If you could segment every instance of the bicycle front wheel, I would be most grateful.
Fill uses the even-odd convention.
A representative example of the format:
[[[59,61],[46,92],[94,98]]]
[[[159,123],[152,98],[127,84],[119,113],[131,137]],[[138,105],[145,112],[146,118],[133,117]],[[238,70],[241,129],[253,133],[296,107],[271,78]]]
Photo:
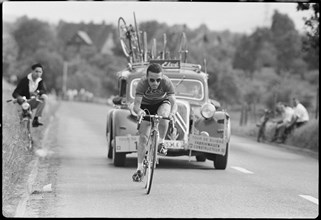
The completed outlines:
[[[30,118],[27,122],[27,127],[28,141],[28,150],[31,151],[33,147],[33,142],[31,132],[31,122]]]
[[[151,143],[149,146],[147,157],[147,162],[146,177],[147,177],[145,186],[146,190],[146,193],[149,194],[151,190],[154,172],[155,168],[156,168],[157,152],[158,137],[158,133],[157,131],[153,131],[151,137]]]

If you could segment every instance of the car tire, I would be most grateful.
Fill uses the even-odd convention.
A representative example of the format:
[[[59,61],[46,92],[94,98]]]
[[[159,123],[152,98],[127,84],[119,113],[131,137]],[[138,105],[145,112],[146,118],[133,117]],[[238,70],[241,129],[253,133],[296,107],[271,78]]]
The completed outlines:
[[[110,159],[112,159],[113,155],[113,150],[111,142],[112,142],[111,137],[111,133],[107,133],[107,142],[108,152],[107,157]]]
[[[199,162],[205,162],[206,160],[206,159],[205,155],[197,155],[196,157],[196,161]]]
[[[226,152],[224,156],[222,155],[215,155],[214,161],[213,162],[215,169],[224,170],[226,169],[227,165],[229,149],[229,145],[227,142],[226,148]]]
[[[113,154],[112,156],[113,162],[116,167],[124,167],[125,165],[126,157],[126,153],[117,153],[115,148],[114,145],[116,144],[113,144],[112,150]]]

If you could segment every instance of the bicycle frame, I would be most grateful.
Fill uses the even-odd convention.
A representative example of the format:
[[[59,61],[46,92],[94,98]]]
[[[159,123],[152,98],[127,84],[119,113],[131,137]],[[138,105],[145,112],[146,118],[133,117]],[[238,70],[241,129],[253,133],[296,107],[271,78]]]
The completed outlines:
[[[158,164],[157,152],[158,142],[159,132],[158,128],[160,119],[170,120],[170,118],[161,116],[157,115],[147,115],[139,118],[138,125],[138,130],[139,128],[143,118],[148,119],[150,117],[152,126],[147,144],[147,149],[143,164],[144,164],[144,176],[148,176],[145,183],[146,193],[149,194],[151,189],[154,172],[157,162]]]
[[[28,138],[28,146],[25,147],[26,150],[32,150],[33,146],[33,141],[31,133],[31,124],[32,112],[31,107],[29,103],[31,100],[35,99],[40,102],[43,102],[36,97],[32,97],[29,99],[24,99],[24,101],[21,105],[21,111],[19,117],[21,126]],[[7,100],[7,102],[11,102],[14,104],[18,103],[17,99],[9,99],[11,100]]]

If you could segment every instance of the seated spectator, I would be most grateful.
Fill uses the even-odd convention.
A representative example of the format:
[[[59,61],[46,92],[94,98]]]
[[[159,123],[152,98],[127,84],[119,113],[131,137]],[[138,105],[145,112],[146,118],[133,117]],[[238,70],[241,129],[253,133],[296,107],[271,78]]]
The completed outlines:
[[[294,118],[291,125],[293,128],[297,128],[300,127],[305,124],[309,121],[309,117],[307,109],[301,104],[297,98],[293,98],[293,102]]]
[[[272,112],[270,110],[266,109],[264,111],[264,115],[260,118],[260,122],[262,122],[256,125],[260,128],[259,129],[257,138],[257,142],[260,142],[262,138],[263,142],[264,141],[266,140],[265,129],[267,121],[271,118],[271,114]]]
[[[282,119],[278,121],[277,122],[275,134],[273,140],[272,138],[272,142],[283,143],[284,143],[287,137],[288,132],[289,133],[288,129],[289,131],[294,115],[294,111],[291,107],[279,102],[276,106],[276,110],[280,112],[282,117]]]

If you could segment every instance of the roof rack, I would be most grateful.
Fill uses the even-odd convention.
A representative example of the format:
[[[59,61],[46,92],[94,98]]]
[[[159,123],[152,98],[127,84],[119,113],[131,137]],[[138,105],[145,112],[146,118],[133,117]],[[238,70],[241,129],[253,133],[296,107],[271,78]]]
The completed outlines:
[[[197,64],[185,63],[181,63],[181,69],[184,69],[191,70],[195,71],[199,73],[201,70],[201,65]]]

